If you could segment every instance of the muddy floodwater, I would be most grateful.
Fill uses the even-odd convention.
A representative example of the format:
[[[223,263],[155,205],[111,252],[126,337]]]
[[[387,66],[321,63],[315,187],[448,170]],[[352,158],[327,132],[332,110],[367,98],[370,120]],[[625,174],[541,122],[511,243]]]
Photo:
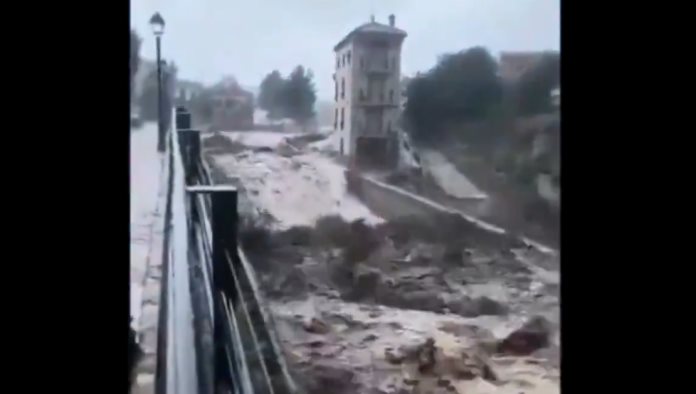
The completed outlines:
[[[423,229],[418,222],[388,223],[372,227],[360,222],[347,223],[336,217],[322,219],[315,228],[303,227],[283,232],[254,234],[250,256],[257,266],[259,278],[273,316],[275,328],[296,381],[308,393],[327,392],[325,387],[336,387],[332,393],[506,392],[547,393],[558,392],[560,347],[559,326],[559,280],[557,259],[527,249],[501,245],[479,246],[438,242],[429,232],[436,233],[434,229]],[[545,338],[540,342],[505,342],[533,319],[542,322],[538,333]],[[431,342],[432,362],[425,362],[417,356]]]
[[[332,393],[558,393],[560,374],[559,294],[560,284],[558,255],[543,253],[509,237],[482,237],[460,218],[436,217],[429,220],[407,217],[387,222],[347,195],[339,174],[319,153],[285,148],[281,142],[263,140],[262,148],[239,145],[215,151],[207,156],[219,182],[235,182],[240,187],[241,241],[256,272],[292,377],[302,393]],[[276,205],[268,195],[277,194],[281,200],[284,191],[291,197]]]

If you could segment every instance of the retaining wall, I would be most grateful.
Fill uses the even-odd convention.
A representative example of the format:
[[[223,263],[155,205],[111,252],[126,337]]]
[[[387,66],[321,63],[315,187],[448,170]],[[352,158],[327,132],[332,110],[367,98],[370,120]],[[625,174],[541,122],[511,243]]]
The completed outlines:
[[[388,220],[411,216],[420,217],[429,220],[441,220],[446,217],[450,216],[467,223],[467,231],[472,231],[472,236],[478,239],[484,239],[491,242],[508,244],[516,240],[543,253],[556,254],[556,250],[526,238],[513,236],[503,229],[475,218],[462,212],[442,205],[424,197],[415,194],[398,187],[382,182],[368,176],[351,174],[348,170],[345,175],[348,179],[349,188],[367,207],[377,214]]]

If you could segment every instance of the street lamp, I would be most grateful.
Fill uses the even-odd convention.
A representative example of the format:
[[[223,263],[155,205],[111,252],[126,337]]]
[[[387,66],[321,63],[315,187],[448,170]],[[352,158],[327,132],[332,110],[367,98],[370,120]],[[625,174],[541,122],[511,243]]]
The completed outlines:
[[[164,32],[165,21],[157,11],[150,19],[150,23],[153,33],[156,38],[157,83],[158,119],[158,147],[157,145],[158,152],[165,152],[165,134],[163,118],[162,81],[161,58],[161,37]]]

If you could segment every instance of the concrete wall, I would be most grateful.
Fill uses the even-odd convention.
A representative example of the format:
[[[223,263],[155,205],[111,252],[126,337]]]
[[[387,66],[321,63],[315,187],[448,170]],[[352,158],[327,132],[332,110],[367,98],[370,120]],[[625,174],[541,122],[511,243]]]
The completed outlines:
[[[405,190],[368,177],[358,176],[349,177],[351,182],[350,188],[367,207],[377,214],[388,220],[412,216],[430,220],[441,220],[446,216],[451,216],[468,223],[467,232],[470,231],[473,238],[497,244],[508,245],[513,239],[504,229],[481,221],[460,211],[446,207],[433,201]],[[525,238],[519,238],[518,241],[535,248],[541,252],[551,254],[558,254],[551,248]]]

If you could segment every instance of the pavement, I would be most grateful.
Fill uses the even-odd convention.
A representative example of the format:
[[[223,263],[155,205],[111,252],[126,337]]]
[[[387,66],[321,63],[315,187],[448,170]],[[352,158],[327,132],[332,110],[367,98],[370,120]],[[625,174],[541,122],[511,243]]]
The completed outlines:
[[[153,123],[146,123],[140,128],[131,130],[130,135],[130,308],[133,328],[137,333],[139,343],[145,354],[137,369],[136,383],[133,392],[145,393],[152,392],[154,380],[157,328],[157,321],[159,310],[160,282],[162,275],[162,252],[166,195],[165,156],[157,152],[157,126]]]

